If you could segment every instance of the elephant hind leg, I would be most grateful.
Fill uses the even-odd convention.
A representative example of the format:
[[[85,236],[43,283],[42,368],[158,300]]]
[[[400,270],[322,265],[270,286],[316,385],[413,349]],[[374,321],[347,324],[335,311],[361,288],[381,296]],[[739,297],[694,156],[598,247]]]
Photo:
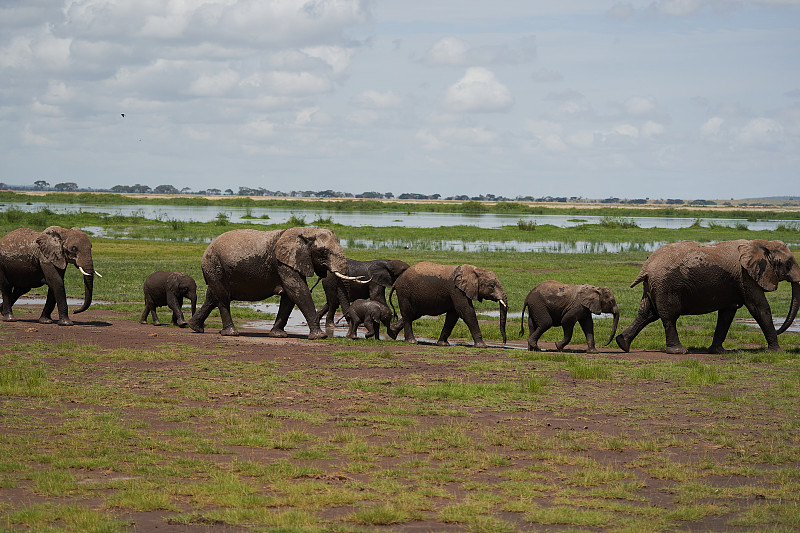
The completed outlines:
[[[677,318],[667,317],[661,319],[664,327],[666,340],[666,353],[671,354],[685,354],[689,352],[682,344],[679,339],[676,324]]]
[[[559,352],[563,350],[566,345],[568,345],[571,340],[573,334],[574,326],[574,322],[562,323],[563,337],[564,338],[556,343],[556,348]]]
[[[204,323],[210,314],[218,305],[217,299],[213,291],[209,288],[206,293],[206,298],[202,305],[193,315],[188,322],[189,327],[196,332],[202,333],[204,330]]]
[[[645,295],[641,300],[637,316],[632,324],[623,330],[623,332],[616,337],[616,341],[619,347],[625,352],[629,352],[631,343],[635,337],[639,334],[644,327],[655,321],[659,318],[656,313],[653,305],[649,297]]]

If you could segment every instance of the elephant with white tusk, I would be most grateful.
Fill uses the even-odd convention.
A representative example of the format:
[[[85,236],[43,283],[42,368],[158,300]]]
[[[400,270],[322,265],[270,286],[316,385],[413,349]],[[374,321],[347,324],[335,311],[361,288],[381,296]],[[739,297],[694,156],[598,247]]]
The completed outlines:
[[[766,339],[769,350],[780,351],[777,336],[785,331],[792,324],[800,305],[800,267],[785,242],[761,240],[735,240],[707,244],[685,241],[665,245],[649,256],[631,287],[643,282],[643,294],[636,319],[616,339],[618,346],[628,353],[632,341],[646,325],[661,318],[666,334],[666,353],[679,354],[688,353],[678,338],[676,322],[681,315],[694,315],[718,311],[717,324],[708,353],[724,353],[722,344],[738,309],[744,305],[759,325]],[[792,287],[790,310],[780,329],[776,332],[770,307],[764,292],[777,290],[779,281],[789,281]]]
[[[462,265],[444,265],[428,262],[420,262],[410,267],[397,279],[390,294],[396,290],[402,318],[389,329],[388,334],[394,339],[402,328],[406,342],[417,343],[412,326],[413,321],[425,315],[435,316],[446,314],[445,323],[436,345],[445,346],[449,345],[447,340],[459,318],[463,320],[469,329],[476,347],[485,347],[472,300],[481,301],[485,299],[500,302],[500,328],[504,344],[506,340],[506,323],[508,308],[506,294],[496,274],[489,270],[466,264]]]
[[[524,321],[525,309],[529,310],[529,327],[528,350],[539,351],[538,340],[545,331],[554,326],[562,326],[564,335],[563,340],[556,342],[556,348],[559,352],[570,342],[575,322],[579,323],[585,335],[587,343],[587,352],[596,354],[592,314],[611,313],[613,317],[612,331],[606,346],[614,339],[620,315],[617,303],[610,289],[586,284],[580,285],[570,285],[551,280],[539,283],[529,293],[522,308],[520,336],[524,334]]]
[[[213,240],[204,253],[202,260],[202,271],[208,288],[205,301],[187,323],[194,331],[203,332],[205,321],[214,308],[219,308],[223,324],[222,335],[237,335],[230,313],[231,300],[259,301],[274,295],[280,295],[279,311],[269,335],[273,337],[283,337],[287,335],[284,330],[293,307],[298,305],[310,329],[309,340],[327,337],[319,325],[319,321],[306,278],[315,275],[325,277],[330,271],[347,280],[359,281],[347,274],[347,263],[339,241],[331,230],[308,227],[296,227],[284,230],[263,231],[248,229],[233,230],[222,234]]]
[[[1,317],[3,321],[13,321],[12,307],[18,298],[32,289],[46,284],[48,288],[46,300],[38,322],[45,324],[54,322],[51,317],[53,310],[57,307],[59,315],[58,325],[72,325],[68,312],[64,280],[67,264],[73,264],[80,270],[84,279],[84,301],[82,306],[73,312],[80,313],[88,309],[92,301],[94,275],[101,276],[94,268],[91,250],[92,246],[87,234],[78,228],[67,229],[57,226],[51,226],[40,232],[27,228],[20,228],[9,233],[0,240],[0,288],[3,298]]]

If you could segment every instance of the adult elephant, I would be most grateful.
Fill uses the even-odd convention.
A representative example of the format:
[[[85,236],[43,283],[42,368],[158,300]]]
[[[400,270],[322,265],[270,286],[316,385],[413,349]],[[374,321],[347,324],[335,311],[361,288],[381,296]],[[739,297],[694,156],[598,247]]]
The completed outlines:
[[[347,278],[347,263],[339,241],[331,230],[308,227],[296,227],[284,230],[263,231],[247,229],[234,230],[221,234],[213,240],[204,253],[202,260],[202,272],[208,286],[205,301],[187,323],[194,331],[203,332],[205,321],[214,308],[219,308],[223,326],[221,335],[237,335],[230,313],[231,300],[259,301],[274,295],[280,295],[279,311],[269,335],[273,337],[286,337],[284,329],[294,305],[299,307],[310,328],[309,339],[325,338],[325,334],[320,328],[311,294],[305,279],[313,274],[323,278],[330,272]]]
[[[467,324],[476,347],[485,347],[472,300],[481,301],[485,299],[496,301],[500,303],[500,325],[503,342],[506,342],[506,322],[508,306],[505,292],[497,276],[493,271],[466,264],[460,265],[442,265],[430,262],[421,262],[407,269],[395,282],[393,289],[397,291],[399,308],[402,316],[401,320],[392,325],[389,335],[395,338],[402,327],[406,342],[417,343],[412,326],[413,321],[425,315],[437,316],[446,313],[444,326],[436,345],[449,346],[447,341],[459,317]]]
[[[686,241],[666,245],[658,249],[648,258],[631,287],[643,282],[643,295],[636,319],[616,339],[619,346],[627,352],[633,339],[648,324],[660,318],[665,330],[667,353],[678,354],[688,353],[677,336],[676,321],[682,315],[694,315],[718,311],[717,322],[709,353],[722,353],[724,340],[738,308],[744,305],[759,325],[767,341],[769,351],[780,351],[777,335],[783,333],[792,324],[800,304],[800,267],[786,244],[781,241],[753,240],[735,240],[708,244]],[[776,289],[780,280],[792,283],[792,295],[789,313],[777,333],[765,293]]]
[[[77,228],[68,229],[57,226],[51,226],[40,232],[27,228],[20,228],[9,233],[0,240],[0,289],[3,297],[1,317],[5,321],[13,321],[12,307],[18,298],[33,288],[48,285],[48,291],[43,310],[38,320],[42,324],[52,323],[51,313],[57,307],[59,315],[58,324],[68,326],[73,324],[69,317],[64,280],[67,264],[74,264],[84,276],[84,304],[74,313],[80,313],[88,309],[92,301],[94,275],[101,275],[94,270],[91,250],[92,246],[87,234]]]
[[[366,261],[347,259],[348,275],[366,280],[365,284],[341,279],[330,272],[322,281],[327,301],[317,313],[317,321],[321,320],[322,316],[326,315],[325,329],[328,336],[333,336],[335,311],[341,306],[343,315],[347,317],[350,304],[359,299],[369,299],[388,305],[385,296],[385,289],[391,287],[401,274],[409,268],[408,264],[400,260],[381,259]]]

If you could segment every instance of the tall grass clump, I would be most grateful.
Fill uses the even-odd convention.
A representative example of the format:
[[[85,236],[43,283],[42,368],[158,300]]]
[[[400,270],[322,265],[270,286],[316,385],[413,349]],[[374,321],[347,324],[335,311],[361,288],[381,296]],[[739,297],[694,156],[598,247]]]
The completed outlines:
[[[638,228],[638,225],[631,219],[626,219],[621,217],[615,216],[611,216],[605,215],[600,221],[600,226],[607,229],[623,229]]]
[[[287,221],[287,225],[291,227],[306,226],[307,224],[304,217],[300,216],[296,216],[293,212],[291,216]]]
[[[535,231],[537,224],[535,220],[524,220],[520,219],[517,223],[518,229],[522,231]]]
[[[228,214],[223,212],[219,212],[216,217],[215,221],[215,225],[220,226],[225,226],[229,224],[230,220],[230,218]]]

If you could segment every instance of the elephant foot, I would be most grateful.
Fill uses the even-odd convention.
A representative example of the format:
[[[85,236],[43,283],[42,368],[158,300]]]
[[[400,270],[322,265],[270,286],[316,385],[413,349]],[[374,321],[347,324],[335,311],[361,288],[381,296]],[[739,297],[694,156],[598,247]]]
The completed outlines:
[[[154,321],[153,324],[155,326],[161,326],[162,324],[158,321]]]
[[[2,321],[10,322],[14,322],[17,320],[16,319],[10,312],[9,314],[1,316]]]
[[[711,345],[707,350],[707,353],[712,354],[721,354],[725,353],[726,350],[720,345],[719,346],[715,346]]]
[[[186,321],[178,323],[176,325],[181,328],[186,328],[188,325]]]
[[[768,351],[775,352],[781,352],[785,351],[778,345],[777,344],[773,345],[769,345],[767,349]]]
[[[288,335],[283,329],[277,328],[272,328],[268,334],[269,337],[276,338],[284,338],[288,337]]]
[[[616,337],[616,342],[621,349],[626,353],[630,351],[630,342],[621,334]]]
[[[680,355],[687,354],[688,350],[684,346],[679,344],[674,346],[666,346],[665,353],[669,354]]]
[[[487,348],[488,346],[483,340],[474,342],[474,347],[479,348]]]
[[[224,336],[238,336],[239,332],[232,326],[230,326],[220,330],[220,334]]]
[[[140,320],[139,323],[144,325],[147,324],[147,320]]]
[[[187,323],[190,328],[194,331],[196,332],[203,333],[204,329],[203,325],[192,319],[190,319]]]
[[[535,351],[537,352],[541,351],[537,344],[528,344],[528,351]]]
[[[326,335],[332,338],[335,334],[335,327],[332,325],[327,325],[326,323],[325,331]]]
[[[567,344],[557,343],[555,345],[558,352],[564,351],[563,350],[566,345]]]
[[[309,332],[308,339],[311,340],[317,340],[327,338],[327,337],[326,333],[321,330],[313,332]]]
[[[52,318],[51,317],[47,317],[43,316],[39,318],[38,321],[41,324],[51,324],[54,322]]]
[[[450,346],[450,344],[448,341],[444,340],[438,340],[436,344],[438,346]]]
[[[413,337],[409,338],[408,337],[404,339],[406,343],[413,344],[418,344],[418,343],[417,339]]]
[[[587,353],[595,354],[599,352],[598,351],[596,348],[597,347],[589,347],[591,348],[587,348],[586,354]]]
[[[68,318],[62,318],[58,320],[57,324],[60,326],[73,326],[73,322]]]

